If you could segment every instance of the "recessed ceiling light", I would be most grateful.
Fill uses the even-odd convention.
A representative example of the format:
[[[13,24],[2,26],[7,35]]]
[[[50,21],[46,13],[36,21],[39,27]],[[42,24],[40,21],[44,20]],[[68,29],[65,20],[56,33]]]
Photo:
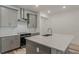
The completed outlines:
[[[61,7],[65,9],[66,7],[67,6],[63,6]]]
[[[35,5],[35,7],[39,7],[39,5]]]
[[[52,11],[48,10],[48,14],[49,13]]]

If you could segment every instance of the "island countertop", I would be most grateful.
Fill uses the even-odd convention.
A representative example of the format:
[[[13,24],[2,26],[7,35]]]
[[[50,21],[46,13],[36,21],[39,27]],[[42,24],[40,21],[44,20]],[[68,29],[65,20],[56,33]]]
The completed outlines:
[[[59,34],[61,35],[57,34],[52,35],[54,36],[49,36],[45,37],[47,36],[38,35],[30,37],[27,37],[25,38],[31,41],[35,42],[48,47],[57,49],[63,51],[65,51],[68,46],[74,37],[73,35],[67,35]]]

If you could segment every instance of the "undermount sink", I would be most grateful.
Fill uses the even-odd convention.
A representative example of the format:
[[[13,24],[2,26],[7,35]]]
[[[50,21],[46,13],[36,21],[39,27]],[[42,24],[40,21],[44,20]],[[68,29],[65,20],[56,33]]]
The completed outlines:
[[[52,34],[44,34],[46,35],[41,35],[44,36],[52,36]]]

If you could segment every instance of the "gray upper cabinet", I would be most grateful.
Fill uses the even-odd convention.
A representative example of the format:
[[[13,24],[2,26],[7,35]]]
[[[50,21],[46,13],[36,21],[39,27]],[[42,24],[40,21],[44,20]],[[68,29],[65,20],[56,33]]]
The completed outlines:
[[[29,14],[29,27],[32,28],[37,28],[37,15],[31,14]]]
[[[19,11],[20,16],[19,14],[20,18],[20,22],[21,21],[27,22],[27,27],[30,28],[37,28],[37,13],[29,10],[25,10],[24,8],[20,8],[20,13]]]
[[[10,27],[17,26],[17,10],[7,7],[3,6],[0,6],[0,26],[3,27],[8,27],[6,26]]]

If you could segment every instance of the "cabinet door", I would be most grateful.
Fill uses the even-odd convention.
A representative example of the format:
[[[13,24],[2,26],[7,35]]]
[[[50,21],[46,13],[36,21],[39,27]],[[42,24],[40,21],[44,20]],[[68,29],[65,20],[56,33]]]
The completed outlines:
[[[17,16],[17,11],[13,9],[5,7],[0,7],[1,9],[1,26],[16,26],[17,22],[16,24]]]
[[[31,15],[30,13],[29,18],[29,27],[32,28],[37,28],[37,15],[32,15],[34,14]]]
[[[29,54],[36,54],[36,44],[35,44],[32,42],[28,40],[26,40],[26,53]]]
[[[20,36],[18,35],[14,35],[16,36],[12,36],[4,37],[2,39],[2,51],[0,52],[5,52],[10,50],[15,49],[19,47],[20,47]]]
[[[26,41],[26,53],[29,54],[50,54],[51,52],[51,48],[41,45],[31,41],[27,40]]]
[[[37,49],[37,53],[40,54],[51,54],[51,48],[38,44],[36,47]]]
[[[12,41],[13,43],[11,47],[13,49],[20,47],[20,36],[18,35],[12,36],[13,40]]]
[[[3,37],[2,40],[2,48],[1,52],[3,52],[11,50],[11,46],[13,43],[11,41],[10,37]]]

